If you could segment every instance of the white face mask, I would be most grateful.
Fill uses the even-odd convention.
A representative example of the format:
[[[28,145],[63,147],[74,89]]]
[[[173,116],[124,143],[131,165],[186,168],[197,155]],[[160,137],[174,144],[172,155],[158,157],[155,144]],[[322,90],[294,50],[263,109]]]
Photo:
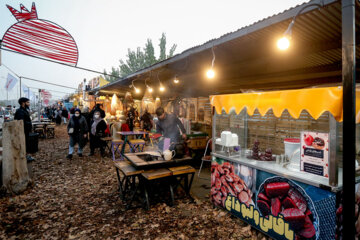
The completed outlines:
[[[94,115],[94,116],[97,120],[100,116],[101,115]]]
[[[77,113],[76,112],[75,116],[78,117],[81,115]]]

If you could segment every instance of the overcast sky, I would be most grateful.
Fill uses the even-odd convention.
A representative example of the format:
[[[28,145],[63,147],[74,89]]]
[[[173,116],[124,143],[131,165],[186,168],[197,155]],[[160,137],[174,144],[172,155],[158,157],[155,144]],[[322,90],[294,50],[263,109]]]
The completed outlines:
[[[9,0],[0,0],[0,39],[4,35],[7,29],[17,22],[5,5],[7,4],[19,10],[19,4],[21,3],[30,10],[33,1],[36,5],[38,18],[51,21],[59,25],[68,31],[76,41],[79,52],[79,58],[77,66],[102,71],[119,65],[119,59],[125,59],[128,48],[133,49],[144,46],[147,38],[152,39],[157,52],[158,41],[162,32],[166,33],[168,45],[177,44],[176,54],[187,49],[241,28],[267,17],[281,12],[305,1],[303,0],[259,0],[255,1],[235,0],[220,1],[216,0],[184,0],[180,1],[160,0],[130,0],[126,1],[120,0],[39,0],[32,1],[28,0],[17,1]],[[68,86],[75,87],[85,78],[90,79],[99,75],[94,73],[84,71],[12,53],[2,51],[2,63],[9,67],[19,75]],[[24,84],[30,87],[45,88],[65,92],[72,92],[72,90],[25,80]],[[8,71],[5,67],[0,66],[0,99],[6,99],[6,93],[4,87]],[[9,93],[14,98],[19,97],[19,86]],[[64,94],[53,92],[53,95],[59,96]]]

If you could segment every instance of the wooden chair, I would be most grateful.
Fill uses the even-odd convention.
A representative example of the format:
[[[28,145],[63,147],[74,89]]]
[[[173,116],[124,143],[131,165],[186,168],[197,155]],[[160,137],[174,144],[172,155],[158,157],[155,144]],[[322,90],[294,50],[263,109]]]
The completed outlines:
[[[181,166],[169,168],[169,169],[172,173],[173,179],[172,183],[173,185],[173,189],[175,189],[175,190],[180,186],[191,199],[193,197],[190,195],[190,191],[195,173],[196,172],[194,168],[192,166],[186,165],[185,166]],[[189,182],[189,178],[190,176],[190,180]]]
[[[148,211],[150,209],[149,188],[153,185],[155,181],[159,181],[163,180],[162,182],[165,186],[169,187],[171,200],[170,205],[174,205],[174,195],[172,185],[169,183],[172,182],[167,179],[172,176],[172,172],[169,170],[165,168],[160,168],[162,169],[155,169],[146,171],[141,174],[143,182],[142,184],[144,188],[145,206],[145,207]]]
[[[105,152],[106,150],[109,154],[110,155],[112,154],[112,150],[111,145],[113,144],[111,144],[113,140],[113,138],[111,137],[102,137],[104,138],[100,138],[105,144]]]
[[[55,126],[53,125],[48,125],[46,129],[46,132],[47,138],[55,138]]]
[[[119,162],[114,162],[115,169],[116,169],[119,186],[119,190],[120,196],[126,203],[126,208],[130,208],[138,190],[139,185],[140,181],[139,176],[140,178],[140,174],[144,172],[143,170],[137,170],[127,161],[123,161]],[[123,177],[121,177],[120,172],[122,173]],[[138,181],[135,180],[138,179]]]

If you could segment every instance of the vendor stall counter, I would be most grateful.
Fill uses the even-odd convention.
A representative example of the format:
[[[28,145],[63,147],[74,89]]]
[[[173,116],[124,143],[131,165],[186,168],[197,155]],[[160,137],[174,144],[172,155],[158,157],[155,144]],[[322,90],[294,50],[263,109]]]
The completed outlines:
[[[213,122],[213,157],[211,171],[211,197],[214,204],[224,208],[261,231],[275,239],[336,239],[337,226],[341,226],[337,213],[341,212],[340,203],[342,183],[342,161],[355,161],[355,159],[342,160],[342,87],[337,87],[294,90],[210,96],[210,101],[214,109]],[[360,91],[356,90],[357,99],[360,99]],[[356,110],[359,114],[359,104]]]

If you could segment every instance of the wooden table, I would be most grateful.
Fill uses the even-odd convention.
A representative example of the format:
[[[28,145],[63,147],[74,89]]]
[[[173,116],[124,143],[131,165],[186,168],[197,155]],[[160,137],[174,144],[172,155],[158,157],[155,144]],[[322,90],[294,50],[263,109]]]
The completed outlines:
[[[148,161],[147,162],[144,158],[139,156],[149,154],[155,152],[150,152],[144,151],[146,152],[132,153],[128,153],[124,154],[125,158],[129,160],[133,166],[137,169],[151,169],[163,167],[170,167],[175,165],[184,164],[193,159],[189,156],[185,156],[181,158],[174,158],[170,160],[163,160],[163,158],[159,157],[158,156],[158,160]]]
[[[182,186],[189,197],[190,195],[190,190],[194,175],[195,170],[191,171],[191,178],[190,183],[188,180],[189,166],[185,167],[183,166],[189,161],[193,159],[188,156],[181,158],[176,158],[169,160],[165,160],[159,156],[157,160],[147,161],[146,162],[145,157],[141,157],[139,156],[152,153],[156,154],[156,152],[146,152],[132,153],[127,153],[123,155],[129,162],[133,167],[132,171],[138,173],[142,170],[141,176],[143,177],[139,178],[139,183],[135,187],[135,189],[130,190],[133,194],[130,201],[128,203],[126,208],[130,207],[138,189],[140,187],[141,191],[139,194],[139,198],[144,197],[146,209],[149,209],[150,204],[149,199],[149,185],[152,185],[151,182],[156,181],[163,181],[169,188],[171,195],[171,204],[175,203],[174,202],[174,194],[173,187]],[[181,184],[181,180],[184,180],[185,184]],[[121,181],[119,175],[118,177],[121,184],[123,180]],[[174,167],[181,165],[183,167]],[[125,172],[124,174],[126,178],[127,177]]]
[[[128,140],[128,136],[137,136],[142,135],[149,134],[148,132],[140,131],[121,131],[117,132],[117,133],[125,137],[124,140],[124,142],[121,149],[121,155],[124,155],[125,149],[126,144],[129,144]]]

